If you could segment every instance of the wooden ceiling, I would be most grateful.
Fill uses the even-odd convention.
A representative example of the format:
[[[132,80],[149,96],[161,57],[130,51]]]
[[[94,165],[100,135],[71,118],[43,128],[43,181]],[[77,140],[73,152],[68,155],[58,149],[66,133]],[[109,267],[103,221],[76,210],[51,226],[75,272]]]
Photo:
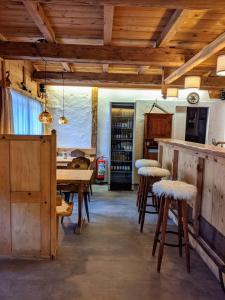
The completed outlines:
[[[45,70],[45,64],[43,58],[48,62],[46,68],[48,72],[49,84],[60,83],[52,72],[71,72],[70,83],[82,81],[82,73],[89,73],[89,84],[99,79],[99,83],[105,84],[112,81],[117,85],[121,77],[121,84],[131,80],[130,84],[150,85],[158,81],[159,86],[164,78],[163,84],[172,85],[182,85],[184,75],[191,74],[196,74],[215,82],[215,88],[221,88],[224,80],[215,76],[216,59],[219,53],[223,52],[225,45],[225,0],[173,0],[169,1],[165,0],[73,0],[42,0],[38,1],[24,0],[7,0],[0,3],[0,56],[9,59],[28,59],[32,61],[36,72],[35,78],[41,80],[37,73]],[[48,43],[37,43],[44,38]],[[125,80],[124,74],[131,75]],[[113,75],[108,74],[118,74],[117,78]],[[153,79],[150,83],[147,81]]]

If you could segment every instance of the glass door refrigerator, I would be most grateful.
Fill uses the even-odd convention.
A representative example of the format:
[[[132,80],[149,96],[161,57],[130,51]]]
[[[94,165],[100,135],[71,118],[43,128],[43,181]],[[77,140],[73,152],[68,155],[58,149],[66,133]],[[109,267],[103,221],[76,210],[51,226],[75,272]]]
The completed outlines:
[[[132,190],[132,185],[133,163],[133,143],[134,121],[134,104],[128,103],[111,103],[111,147],[110,170],[110,190]]]

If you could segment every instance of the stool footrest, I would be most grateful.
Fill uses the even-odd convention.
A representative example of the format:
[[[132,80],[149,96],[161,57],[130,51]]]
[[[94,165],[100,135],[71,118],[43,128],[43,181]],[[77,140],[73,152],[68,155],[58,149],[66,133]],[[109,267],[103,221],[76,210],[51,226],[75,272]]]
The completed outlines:
[[[165,247],[166,246],[173,247],[179,247],[179,244],[175,244],[164,242]],[[166,233],[169,234],[173,234],[178,235],[178,232],[169,230],[167,230]],[[185,245],[185,243],[182,243],[182,247],[186,246]],[[159,240],[158,238],[158,242],[161,242],[160,238]],[[161,232],[158,233],[161,234]]]

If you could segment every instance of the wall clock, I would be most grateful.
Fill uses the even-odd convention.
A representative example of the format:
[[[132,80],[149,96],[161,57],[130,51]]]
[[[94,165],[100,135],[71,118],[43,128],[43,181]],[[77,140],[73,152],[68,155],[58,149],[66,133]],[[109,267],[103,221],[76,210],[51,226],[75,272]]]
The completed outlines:
[[[199,94],[195,92],[190,93],[187,97],[187,101],[191,104],[197,104],[199,102],[200,98]]]

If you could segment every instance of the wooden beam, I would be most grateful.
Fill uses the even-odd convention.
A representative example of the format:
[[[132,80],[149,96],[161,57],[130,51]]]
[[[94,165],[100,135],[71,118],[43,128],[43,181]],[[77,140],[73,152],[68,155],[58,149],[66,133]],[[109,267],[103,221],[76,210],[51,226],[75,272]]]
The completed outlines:
[[[225,32],[222,34],[216,39],[212,42],[206,46],[199,52],[188,61],[171,74],[165,79],[165,83],[169,84],[173,82],[177,79],[184,75],[188,72],[192,70],[194,68],[198,66],[212,56],[217,53],[221,50],[225,48]]]
[[[96,148],[97,146],[97,121],[98,121],[97,117],[98,113],[98,89],[97,87],[93,87],[92,90],[92,131],[91,144],[92,148]]]
[[[138,74],[140,75],[146,73],[144,72],[150,68],[147,66],[140,66],[138,69]]]
[[[107,45],[111,43],[112,37],[113,22],[114,10],[114,6],[110,5],[104,5],[104,44]]]
[[[160,47],[164,46],[174,37],[180,26],[183,22],[186,16],[186,10],[176,9],[172,15],[169,21],[160,35],[160,36],[156,42],[156,47]]]
[[[48,20],[40,3],[32,1],[33,0],[22,0],[22,1],[30,16],[40,31],[43,35],[45,39],[49,42],[56,42],[55,35],[55,34]]]
[[[82,5],[89,5],[98,6],[107,5],[130,6],[134,6],[152,8],[156,8],[179,9],[215,9],[225,9],[225,1],[223,0],[181,0],[144,0],[73,0],[73,4]],[[63,3],[63,5],[67,4],[71,4],[71,0],[56,0],[57,4]],[[38,0],[43,3],[50,2],[54,2],[50,0]],[[16,2],[19,0],[12,0]]]
[[[120,83],[127,84],[125,83],[134,84],[145,84],[149,86],[153,85],[153,86],[161,84],[161,76],[144,75],[128,74],[101,73],[78,72],[64,72],[63,75],[64,80],[68,82],[78,82],[91,84],[93,85],[99,83]],[[62,72],[46,72],[46,83],[49,84],[53,82],[60,82],[62,78]],[[45,72],[41,71],[41,72],[34,71],[33,75],[33,79],[41,82],[45,82]]]
[[[42,57],[48,61],[63,62],[81,62],[114,64],[145,65],[159,66],[176,67],[181,66],[185,60],[185,51],[176,49],[158,48],[155,49],[149,48],[121,47],[117,46],[89,46],[69,45],[50,43],[24,43],[4,42],[0,44],[0,56],[7,59],[38,60],[42,60]]]
[[[139,86],[137,85],[145,86],[151,88],[155,88],[162,89],[163,76],[159,75],[140,75],[136,74],[102,73],[76,72],[63,72],[63,77],[65,81],[65,84],[70,84],[74,85],[78,83],[83,85],[98,86],[101,84],[107,84],[134,85]],[[204,77],[202,80],[201,89],[209,89],[211,90],[223,88],[225,85],[225,78],[221,77],[220,78],[216,77]],[[62,72],[46,72],[46,78],[47,84],[53,85],[54,84],[61,84],[62,76]],[[33,79],[43,83],[45,79],[45,71],[34,71],[33,75]],[[184,88],[184,78],[181,78],[169,86],[171,87]],[[165,88],[169,87],[165,85]]]

